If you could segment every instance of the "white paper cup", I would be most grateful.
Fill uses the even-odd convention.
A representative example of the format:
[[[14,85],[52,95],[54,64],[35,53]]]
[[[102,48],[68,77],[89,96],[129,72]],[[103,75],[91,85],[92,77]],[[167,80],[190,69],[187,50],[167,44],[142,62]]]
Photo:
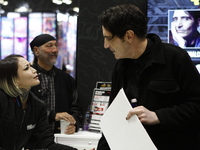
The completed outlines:
[[[65,133],[67,126],[71,123],[64,120],[60,120],[60,130],[61,134],[67,134]]]

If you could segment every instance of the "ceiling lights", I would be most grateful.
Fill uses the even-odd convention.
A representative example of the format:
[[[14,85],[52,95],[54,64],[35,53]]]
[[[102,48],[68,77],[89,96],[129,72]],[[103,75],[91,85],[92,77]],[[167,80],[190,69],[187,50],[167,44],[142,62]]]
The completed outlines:
[[[0,0],[0,4],[5,6],[8,5],[8,1]]]
[[[0,0],[0,14],[4,14],[5,12],[1,7],[2,5],[7,6],[8,5],[8,1]]]
[[[58,5],[65,4],[69,5],[72,4],[72,0],[52,0],[53,3]],[[72,9],[74,13],[78,13],[79,12],[79,8],[77,7],[75,7]],[[68,9],[68,11],[69,11],[69,10]]]
[[[27,3],[22,4],[18,9],[17,7],[15,10],[15,12],[22,12],[20,13],[27,12],[32,12],[32,9],[29,8],[29,4]]]
[[[60,5],[64,3],[68,5],[70,5],[72,2],[72,0],[52,0],[52,2],[58,5]]]
[[[79,8],[78,7],[74,7],[73,10],[74,11],[78,13],[79,12]]]

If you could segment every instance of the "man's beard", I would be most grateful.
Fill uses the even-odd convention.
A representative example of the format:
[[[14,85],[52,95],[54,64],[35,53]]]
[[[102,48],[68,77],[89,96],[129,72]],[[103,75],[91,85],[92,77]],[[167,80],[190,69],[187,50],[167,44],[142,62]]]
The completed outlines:
[[[57,59],[57,53],[48,54],[44,52],[42,50],[39,52],[38,59],[39,59],[46,63],[46,64],[50,65],[54,65],[56,63]],[[50,58],[50,55],[52,55],[56,56],[56,58],[52,58],[54,59]]]

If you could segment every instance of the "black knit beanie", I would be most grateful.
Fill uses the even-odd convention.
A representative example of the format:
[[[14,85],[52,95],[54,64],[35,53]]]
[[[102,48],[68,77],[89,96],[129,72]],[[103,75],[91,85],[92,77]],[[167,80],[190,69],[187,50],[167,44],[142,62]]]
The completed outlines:
[[[30,45],[32,52],[35,45],[36,46],[38,47],[50,41],[55,40],[56,40],[54,37],[48,34],[42,34],[37,36],[31,41]]]

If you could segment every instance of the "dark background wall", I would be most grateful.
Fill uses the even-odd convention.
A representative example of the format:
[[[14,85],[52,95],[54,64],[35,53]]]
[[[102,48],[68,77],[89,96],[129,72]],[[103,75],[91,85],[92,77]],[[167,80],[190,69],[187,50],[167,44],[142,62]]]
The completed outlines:
[[[77,46],[78,44],[77,51],[77,69],[76,73],[77,85],[80,98],[80,102],[83,108],[84,113],[87,109],[87,108],[91,103],[93,91],[97,81],[101,81],[110,82],[111,80],[111,71],[113,66],[116,61],[112,53],[108,49],[104,49],[103,44],[103,38],[101,29],[101,25],[98,22],[98,15],[103,11],[109,7],[124,3],[129,3],[133,4],[137,6],[147,15],[147,0],[80,0],[80,8],[78,22],[78,35]]]

